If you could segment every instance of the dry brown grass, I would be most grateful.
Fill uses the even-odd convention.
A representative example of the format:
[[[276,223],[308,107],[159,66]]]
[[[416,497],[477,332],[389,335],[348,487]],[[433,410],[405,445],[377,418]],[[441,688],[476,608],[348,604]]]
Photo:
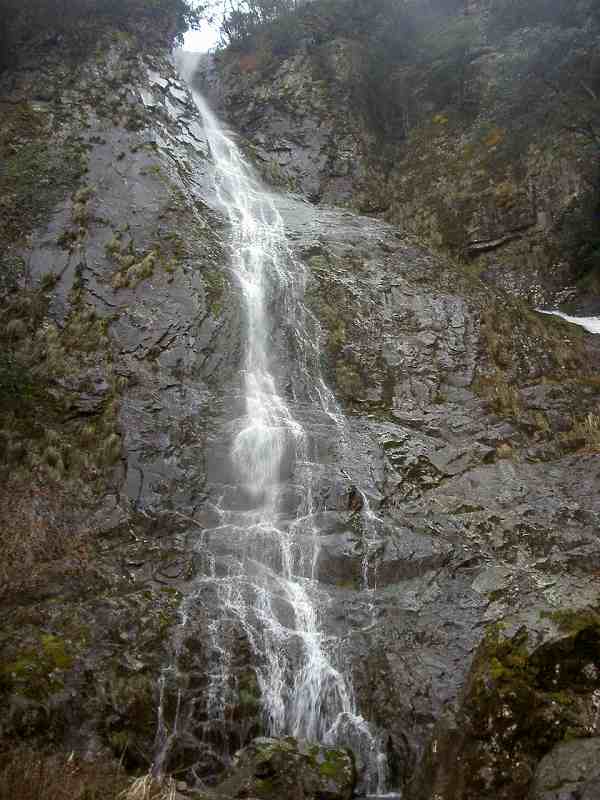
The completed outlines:
[[[89,559],[88,548],[85,531],[75,531],[65,522],[66,510],[59,494],[44,482],[36,480],[34,473],[27,484],[19,481],[11,481],[0,494],[0,551],[2,555],[0,562],[0,601],[17,595],[36,583],[42,574],[54,565],[62,574],[80,571]]]
[[[104,761],[88,762],[67,754],[49,754],[31,749],[19,748],[0,755],[0,800],[116,800],[128,789],[129,781],[119,764]]]
[[[154,778],[149,773],[133,780],[127,788],[120,795],[121,800],[176,800],[176,786],[175,781],[171,778],[165,778],[160,781]]]
[[[582,423],[582,431],[585,437],[587,445],[595,450],[600,450],[600,416],[589,412]]]
[[[583,416],[573,416],[571,429],[560,434],[559,439],[561,445],[564,451],[568,452],[577,451],[585,453],[600,453],[600,415],[590,412]]]
[[[583,418],[575,421],[572,430],[567,437],[573,440],[577,443],[582,443],[584,448],[592,452],[600,452],[600,416],[590,412]]]
[[[507,381],[500,373],[496,373],[497,378],[496,382],[492,385],[492,406],[497,413],[505,416],[518,417],[521,410],[520,398],[518,389]]]
[[[68,753],[51,753],[23,747],[0,754],[0,800],[175,800],[177,795],[175,781],[168,777],[158,780],[146,775],[132,779],[124,771],[120,763],[107,760],[87,761]]]

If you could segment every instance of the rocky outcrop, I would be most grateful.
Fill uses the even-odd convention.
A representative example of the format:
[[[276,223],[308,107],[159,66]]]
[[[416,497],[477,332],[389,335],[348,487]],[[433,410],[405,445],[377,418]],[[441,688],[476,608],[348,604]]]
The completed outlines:
[[[594,218],[597,212],[598,80],[598,16],[589,2],[562,16],[537,4],[515,16],[511,4],[498,0],[448,14],[440,9],[397,44],[397,52],[409,49],[412,54],[391,62],[380,78],[388,88],[377,117],[373,120],[373,79],[368,72],[369,45],[344,33],[344,20],[338,19],[339,36],[331,26],[308,39],[284,60],[263,53],[225,54],[217,59],[216,70],[221,79],[218,96],[225,116],[250,139],[252,156],[269,180],[304,193],[311,201],[342,204],[385,217],[426,244],[469,260],[487,281],[538,304],[551,299],[567,284],[573,284],[595,261],[585,262],[595,246]]]
[[[599,763],[599,753],[600,739],[574,740],[557,745],[541,762],[536,772],[534,783],[530,794],[531,800],[568,800],[577,797],[587,800],[596,797],[600,788]]]
[[[177,587],[195,573],[198,563],[181,541],[184,520],[203,493],[206,437],[224,396],[215,386],[231,377],[237,346],[236,309],[228,304],[229,280],[223,268],[223,244],[211,211],[196,197],[189,169],[190,158],[205,170],[206,146],[189,96],[163,52],[140,54],[138,39],[109,30],[84,62],[69,63],[67,52],[49,46],[24,57],[21,71],[2,75],[4,165],[0,180],[7,224],[2,228],[2,489],[3,604],[1,684],[5,699],[1,727],[5,743],[19,736],[69,741],[83,734],[90,752],[123,754],[129,767],[147,765],[152,756],[156,727],[157,679],[170,657],[169,631],[177,624],[181,596]],[[217,347],[227,319],[228,343]]]
[[[597,752],[597,738],[582,738],[597,736],[597,657],[599,642],[596,614],[583,612],[578,614],[544,613],[534,636],[530,624],[511,631],[491,628],[479,649],[456,716],[447,714],[437,723],[428,752],[413,782],[414,797],[425,798],[430,796],[475,798],[495,795],[502,798],[569,798],[595,777],[594,757]]]
[[[457,763],[465,763],[474,738],[454,707],[468,679],[464,666],[476,658],[483,633],[502,622],[501,641],[524,625],[527,641],[549,645],[557,634],[550,620],[569,598],[578,596],[578,605],[596,604],[595,571],[597,540],[593,526],[600,508],[595,500],[596,456],[559,454],[555,447],[563,438],[559,396],[572,385],[567,364],[560,367],[560,338],[550,342],[558,330],[533,333],[538,320],[510,301],[497,296],[491,313],[489,289],[433,258],[394,239],[386,225],[340,213],[315,211],[312,216],[327,225],[327,245],[321,228],[287,222],[304,247],[302,251],[313,271],[315,308],[325,324],[332,379],[351,416],[352,456],[341,466],[354,477],[367,462],[371,475],[361,474],[360,485],[369,487],[379,521],[375,536],[366,509],[353,510],[350,493],[336,501],[332,490],[321,527],[324,535],[319,567],[322,580],[337,585],[335,611],[327,616],[332,631],[341,632],[351,642],[355,685],[363,713],[387,732],[391,765],[399,780],[409,779],[418,761],[422,766],[412,787],[416,797],[495,797],[503,772],[495,761],[489,766],[490,782],[482,784],[475,768],[456,781]],[[539,368],[551,375],[557,368],[564,377],[552,381],[555,410],[546,406],[543,415],[557,425],[553,433],[536,431],[535,403],[529,401],[545,382]],[[447,764],[452,779],[446,794],[424,776],[435,774],[423,745],[426,741]],[[504,386],[519,387],[515,406],[503,404]],[[504,712],[503,691],[496,691],[492,705],[500,718]],[[450,725],[450,752],[435,725]],[[509,782],[506,797],[517,798],[531,776],[519,787]],[[574,712],[581,730],[586,729],[587,712]],[[587,664],[585,650],[576,660],[582,670]],[[362,589],[367,605],[357,602],[356,589]],[[469,731],[457,747],[456,731]],[[488,340],[492,327],[503,343]],[[481,656],[487,671],[494,655]],[[578,522],[566,511],[575,503]],[[576,358],[577,346],[570,343],[569,358]],[[588,687],[586,703],[593,702],[593,686]],[[494,742],[495,725],[484,734]],[[537,340],[545,352],[531,353]],[[590,520],[585,535],[579,521]],[[507,324],[512,329],[506,340],[502,332]],[[574,477],[564,482],[563,468]],[[502,307],[503,323],[495,316]]]
[[[214,789],[219,794],[230,797],[254,797],[269,800],[286,797],[296,800],[348,800],[352,797],[355,780],[355,771],[351,755],[344,750],[301,742],[289,737],[285,739],[259,738],[235,755],[233,773]]]

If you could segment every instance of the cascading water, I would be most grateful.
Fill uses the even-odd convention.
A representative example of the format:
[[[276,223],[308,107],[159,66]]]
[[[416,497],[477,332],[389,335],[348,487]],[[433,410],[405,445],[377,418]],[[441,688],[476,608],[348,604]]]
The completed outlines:
[[[385,760],[365,720],[357,713],[351,683],[335,662],[336,642],[326,638],[319,625],[318,610],[319,585],[315,578],[319,543],[314,492],[326,467],[314,457],[314,447],[292,408],[312,408],[337,427],[340,440],[344,438],[345,421],[320,372],[319,325],[303,304],[305,267],[294,259],[286,240],[283,222],[275,204],[241,154],[232,137],[225,133],[200,95],[192,94],[202,117],[214,164],[217,205],[229,222],[231,269],[241,290],[245,313],[245,353],[243,371],[244,415],[232,423],[231,461],[238,500],[223,497],[214,507],[215,524],[202,530],[195,547],[199,553],[212,553],[216,546],[221,556],[196,583],[183,605],[179,638],[201,597],[211,592],[220,615],[209,624],[211,663],[208,677],[206,719],[212,724],[225,719],[225,710],[232,701],[231,650],[227,636],[233,624],[242,630],[253,656],[266,730],[273,736],[292,735],[299,738],[352,747],[362,768],[364,790],[381,792],[385,785]],[[178,729],[182,691],[179,680],[175,720],[169,732],[164,721],[162,692],[155,769],[159,773]],[[178,671],[176,645],[174,662],[163,674],[161,686]],[[290,514],[290,494],[295,497]]]

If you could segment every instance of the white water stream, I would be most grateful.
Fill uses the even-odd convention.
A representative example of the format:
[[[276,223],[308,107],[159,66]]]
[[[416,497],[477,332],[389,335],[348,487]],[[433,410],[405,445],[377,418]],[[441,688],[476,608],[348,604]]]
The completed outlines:
[[[281,217],[273,201],[243,157],[232,137],[225,132],[199,94],[193,96],[201,115],[214,166],[217,204],[229,223],[231,269],[240,288],[244,306],[244,335],[243,390],[246,414],[232,422],[231,463],[242,502],[237,504],[222,498],[214,510],[218,523],[200,534],[197,551],[213,552],[215,544],[221,554],[220,564],[213,558],[210,573],[197,580],[196,589],[187,597],[182,610],[182,630],[194,608],[209,591],[220,614],[209,626],[212,656],[205,716],[212,722],[222,720],[238,695],[230,666],[235,656],[228,637],[232,624],[241,629],[253,655],[266,731],[273,736],[293,735],[297,738],[352,747],[362,770],[363,789],[369,792],[383,792],[386,784],[386,761],[366,721],[359,715],[349,677],[337,661],[339,644],[334,637],[326,637],[321,627],[318,612],[323,596],[315,577],[319,548],[314,492],[327,468],[314,457],[314,446],[290,407],[313,408],[334,427],[341,442],[345,437],[345,420],[320,372],[320,326],[304,306],[305,267],[291,255]],[[170,731],[166,730],[161,702],[155,771],[160,772],[179,724],[177,716]],[[297,497],[292,515],[289,508],[290,486]],[[286,358],[273,345],[284,340]]]
[[[556,310],[537,309],[540,313],[557,316],[568,322],[578,325],[587,331],[594,334],[600,334],[600,317],[595,316],[591,317],[572,316]]]

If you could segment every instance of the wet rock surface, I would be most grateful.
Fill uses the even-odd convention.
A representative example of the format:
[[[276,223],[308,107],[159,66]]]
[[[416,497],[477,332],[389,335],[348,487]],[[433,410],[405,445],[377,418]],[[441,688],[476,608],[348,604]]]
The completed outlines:
[[[13,564],[3,586],[0,732],[5,741],[23,738],[122,757],[130,769],[145,769],[155,756],[159,704],[169,732],[183,704],[185,722],[168,748],[167,767],[184,775],[190,786],[208,780],[228,796],[282,797],[291,778],[298,797],[349,798],[355,779],[347,754],[281,740],[257,740],[238,757],[239,777],[220,783],[234,753],[265,732],[251,644],[234,619],[227,622],[223,645],[231,654],[229,703],[216,715],[210,704],[210,677],[221,661],[210,634],[222,608],[203,577],[227,568],[238,542],[213,533],[222,501],[248,504],[230,475],[231,422],[241,415],[241,301],[226,258],[228,231],[214,204],[210,159],[198,115],[169,61],[161,54],[142,55],[117,37],[101,59],[86,62],[73,85],[58,55],[2,85],[2,95],[82,142],[87,169],[23,238],[5,240],[2,269],[20,263],[14,282],[2,289],[3,310],[44,298],[43,311],[29,319],[31,340],[46,343],[36,358],[53,366],[53,381],[32,361],[31,373],[44,387],[40,430],[11,405],[10,462],[2,501],[3,529],[25,535],[38,556],[24,576]],[[277,201],[296,257],[308,266],[307,303],[321,323],[324,372],[346,413],[343,431],[323,414],[288,399],[322,467],[316,518],[320,549],[310,590],[334,658],[351,675],[361,712],[384,737],[391,786],[404,786],[407,798],[550,798],[548,763],[564,763],[564,781],[597,742],[599,513],[598,338],[556,319],[542,316],[481,282],[470,269],[437,257],[403,237],[406,231],[377,220],[283,196]],[[597,775],[588,772],[572,779],[592,798]],[[27,100],[41,86],[51,87],[61,102]],[[340,760],[342,776],[322,772],[330,753]],[[3,341],[22,359],[15,334],[2,328]],[[288,504],[293,517],[300,491],[290,478]],[[24,521],[10,501],[22,497],[30,513]]]
[[[219,794],[231,797],[255,797],[269,800],[285,796],[302,800],[351,800],[355,781],[355,770],[351,755],[344,750],[298,741],[291,737],[284,739],[257,738],[247,747],[237,753],[234,758],[232,774],[216,787],[215,791]]]

